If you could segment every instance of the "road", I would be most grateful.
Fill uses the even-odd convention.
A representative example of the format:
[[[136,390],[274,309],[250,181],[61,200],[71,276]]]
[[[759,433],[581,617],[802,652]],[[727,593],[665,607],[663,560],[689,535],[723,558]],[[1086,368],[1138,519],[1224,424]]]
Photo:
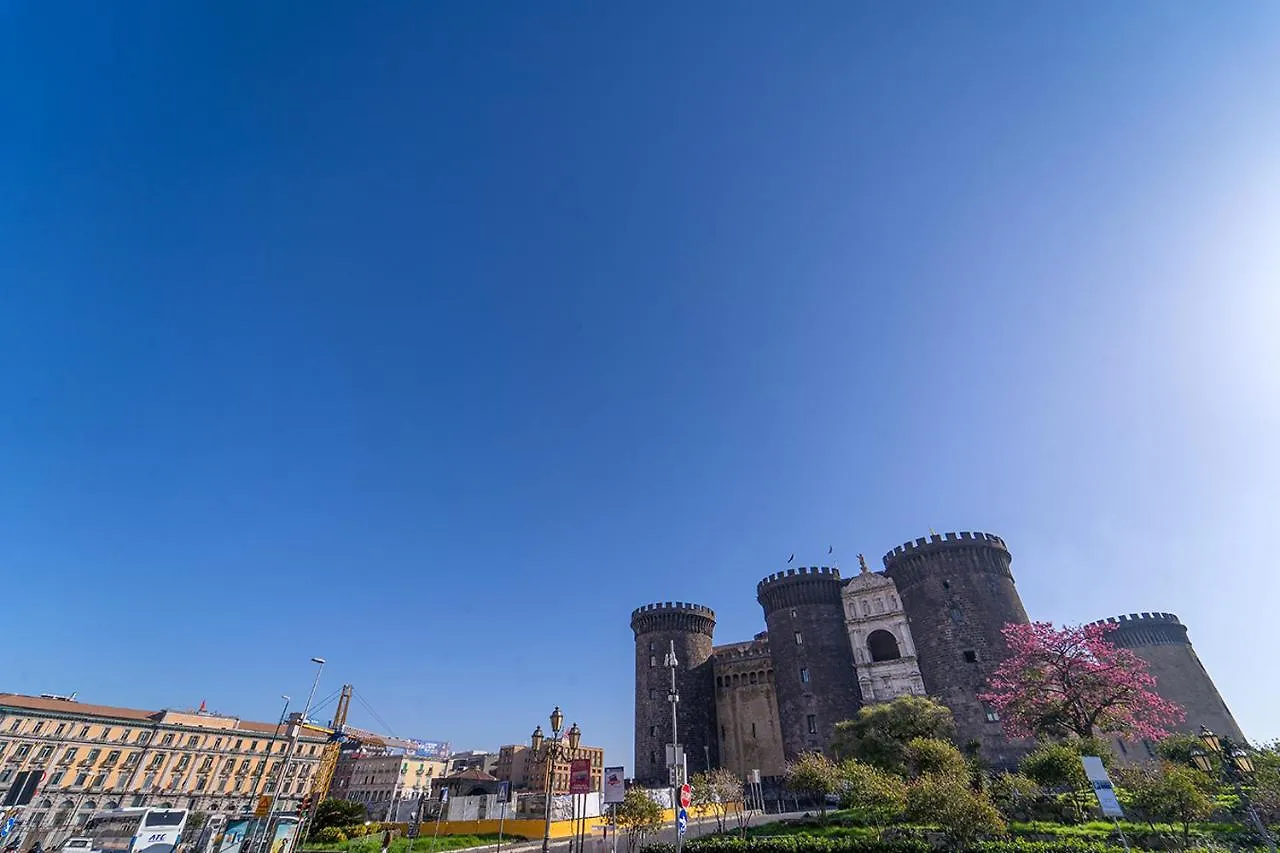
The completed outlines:
[[[687,840],[714,833],[717,827],[714,817],[692,821],[686,836]],[[749,822],[750,826],[782,820],[802,817],[804,811],[779,814],[767,814],[753,813]],[[541,849],[541,840],[526,842],[522,841],[513,844],[503,843],[501,849],[502,853],[532,853]],[[667,824],[646,842],[675,842],[675,824]],[[605,847],[597,832],[595,839],[588,839],[585,853],[606,853],[610,849]],[[570,839],[552,839],[549,848],[552,853],[569,853]],[[495,853],[495,844],[484,847],[469,848],[464,853]],[[618,839],[619,852],[625,851],[627,840],[625,834]],[[726,821],[726,829],[737,828],[736,820],[731,815]]]

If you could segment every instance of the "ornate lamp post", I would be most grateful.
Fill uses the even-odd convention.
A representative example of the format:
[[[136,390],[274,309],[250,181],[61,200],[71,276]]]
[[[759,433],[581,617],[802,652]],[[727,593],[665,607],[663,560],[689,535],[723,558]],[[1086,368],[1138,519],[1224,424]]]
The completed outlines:
[[[1271,853],[1276,853],[1276,843],[1257,813],[1241,784],[1255,771],[1252,759],[1244,745],[1234,743],[1228,738],[1218,736],[1202,725],[1198,736],[1205,749],[1194,748],[1191,753],[1191,760],[1197,768],[1206,773],[1212,773],[1215,767],[1214,757],[1221,758],[1222,777],[1232,785],[1260,837],[1266,842]]]
[[[580,743],[581,731],[575,722],[567,732],[562,735],[563,715],[557,705],[550,716],[551,734],[549,738],[544,735],[540,725],[536,727],[531,736],[531,747],[535,759],[541,750],[546,762],[545,789],[545,820],[542,853],[549,853],[549,845],[551,821],[552,785],[556,764],[577,752]]]

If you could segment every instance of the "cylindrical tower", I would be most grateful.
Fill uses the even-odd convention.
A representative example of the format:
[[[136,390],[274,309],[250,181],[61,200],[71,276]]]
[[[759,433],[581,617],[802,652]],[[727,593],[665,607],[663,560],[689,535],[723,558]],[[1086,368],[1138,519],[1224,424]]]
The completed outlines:
[[[1117,626],[1108,635],[1108,639],[1117,646],[1130,649],[1148,664],[1148,670],[1156,679],[1155,692],[1163,698],[1182,707],[1185,712],[1185,720],[1172,728],[1189,733],[1197,733],[1202,724],[1217,733],[1238,741],[1244,741],[1243,734],[1189,640],[1187,629],[1174,614],[1143,612],[1098,620]]]
[[[1011,556],[1002,538],[988,533],[963,532],[936,534],[901,545],[884,556],[885,574],[895,582],[916,646],[918,664],[926,693],[949,707],[955,716],[957,742],[962,746],[976,741],[987,759],[999,766],[1013,765],[1024,751],[1005,737],[995,712],[976,697],[987,688],[986,680],[1008,653],[1001,631],[1006,624],[1029,622],[1010,569]]]
[[[775,690],[785,758],[790,761],[806,751],[829,751],[835,724],[854,717],[861,704],[851,647],[845,625],[838,568],[814,567],[787,570],[768,576],[757,585],[757,598],[764,611],[775,676]]]
[[[633,611],[631,618],[636,650],[635,709],[635,755],[634,778],[643,783],[667,784],[666,745],[672,742],[671,708],[668,698],[671,685],[671,672],[663,663],[673,641],[677,660],[678,714],[678,739],[684,746],[689,774],[718,766],[718,744],[715,734],[715,698],[712,656],[715,614],[709,607],[685,602],[648,604]]]

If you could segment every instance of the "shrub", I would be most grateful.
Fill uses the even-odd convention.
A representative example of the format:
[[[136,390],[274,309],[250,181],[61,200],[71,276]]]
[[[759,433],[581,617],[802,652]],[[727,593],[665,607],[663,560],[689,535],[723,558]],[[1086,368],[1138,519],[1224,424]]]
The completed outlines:
[[[348,841],[348,836],[341,828],[331,826],[321,828],[312,834],[311,839],[317,843],[328,844],[338,844]]]
[[[1005,828],[1003,818],[983,793],[973,790],[964,778],[958,779],[937,774],[927,774],[909,786],[907,797],[907,817],[915,823],[938,825],[953,849],[965,849],[983,835],[1000,832]]]
[[[902,815],[906,806],[906,784],[901,778],[854,759],[849,759],[839,765],[841,807],[853,811],[858,818],[869,825],[879,827],[894,821]]]
[[[931,738],[912,738],[906,745],[907,763],[912,777],[934,774],[961,779],[969,779],[969,767],[964,756],[956,746],[948,741]]]

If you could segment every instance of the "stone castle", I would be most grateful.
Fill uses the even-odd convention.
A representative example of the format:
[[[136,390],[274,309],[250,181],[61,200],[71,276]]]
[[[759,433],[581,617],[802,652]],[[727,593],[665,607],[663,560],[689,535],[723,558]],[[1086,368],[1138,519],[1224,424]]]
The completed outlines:
[[[955,716],[957,743],[974,745],[996,767],[1014,765],[1025,747],[1004,736],[997,712],[978,699],[990,675],[1007,654],[1001,631],[1006,624],[1029,622],[1011,573],[1011,555],[1003,539],[990,533],[933,534],[896,547],[883,556],[883,571],[872,572],[860,555],[860,572],[849,579],[830,567],[795,568],[769,575],[756,585],[767,629],[748,641],[714,646],[715,611],[687,602],[654,603],[636,609],[630,616],[636,650],[634,778],[645,783],[667,783],[666,747],[671,741],[670,669],[663,664],[673,643],[677,660],[678,731],[690,773],[723,766],[743,778],[758,770],[763,778],[782,776],[787,762],[807,751],[829,751],[836,723],[853,717],[861,706],[909,694],[930,696],[948,706]],[[1185,731],[1197,731],[1200,725],[1242,740],[1240,730],[1190,643],[1186,629],[1172,613],[1141,613],[1106,620],[1118,624],[1111,641],[1133,650],[1147,662],[1162,696],[1186,708]],[[1116,744],[1122,753],[1136,745]]]

